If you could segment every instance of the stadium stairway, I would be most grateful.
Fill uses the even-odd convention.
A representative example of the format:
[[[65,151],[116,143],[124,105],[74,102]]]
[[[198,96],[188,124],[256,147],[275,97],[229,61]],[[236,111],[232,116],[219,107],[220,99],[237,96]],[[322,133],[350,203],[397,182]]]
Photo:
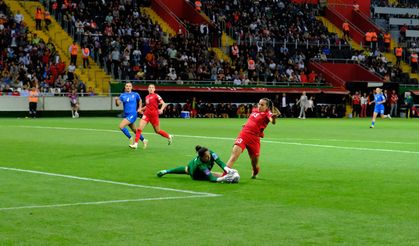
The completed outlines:
[[[35,24],[34,15],[36,7],[41,7],[42,10],[45,11],[44,7],[39,2],[25,1],[20,1],[4,0],[14,14],[18,11],[24,16],[24,21],[30,30],[43,40],[46,42],[51,41],[54,45],[62,61],[68,65],[70,62],[70,56],[67,48],[72,44],[73,40],[61,27],[53,17],[52,22],[49,27],[49,31],[43,30],[35,30]],[[90,57],[89,59],[90,69],[83,69],[81,65],[82,63],[81,55],[79,54],[77,61],[76,75],[78,75],[79,79],[86,83],[86,87],[92,87],[96,93],[100,94],[109,93],[109,82],[112,78],[104,72]],[[79,48],[81,50],[80,45]]]
[[[224,32],[222,33],[221,42],[221,48],[213,48],[214,52],[216,53],[218,58],[223,60],[226,61],[231,64],[232,61],[230,56],[229,55],[230,50],[229,49],[236,41]]]
[[[154,21],[154,22],[159,24],[163,31],[163,32],[167,33],[171,36],[175,36],[176,35],[176,31],[171,28],[168,23],[165,22],[155,11],[148,7],[140,7],[140,12],[144,14],[148,15],[149,18]]]
[[[141,13],[148,15],[149,18],[156,23],[158,23],[161,27],[163,31],[163,32],[167,33],[171,36],[175,36],[176,34],[175,30],[172,29],[169,24],[162,19],[154,10],[148,7],[141,7],[140,9]],[[213,47],[213,48],[208,49],[213,51],[216,55],[219,60],[221,60],[231,62],[231,61],[230,57],[219,48],[217,48]]]
[[[410,78],[417,78],[415,79],[419,80],[419,74],[417,74],[411,73],[411,66],[402,60],[400,64],[402,65],[400,66],[403,72],[404,73],[408,73]],[[387,52],[383,54],[387,59],[387,60],[393,64],[396,64],[396,59],[397,61],[395,54],[391,52]],[[392,37],[391,46],[391,50],[392,50],[399,45],[397,43]]]
[[[342,28],[339,28],[327,19],[326,18],[321,16],[317,16],[316,18],[323,23],[323,25],[327,27],[328,31],[332,33],[337,33],[339,37],[343,37],[343,33],[341,29]],[[350,45],[353,49],[360,50],[362,49],[360,45],[361,44],[359,44],[351,39],[349,42]]]

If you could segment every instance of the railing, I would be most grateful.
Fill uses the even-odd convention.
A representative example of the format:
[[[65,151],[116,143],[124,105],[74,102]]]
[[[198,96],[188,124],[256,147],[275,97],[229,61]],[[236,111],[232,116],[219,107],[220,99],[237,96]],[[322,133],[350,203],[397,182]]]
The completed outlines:
[[[374,14],[380,14],[399,15],[403,15],[407,14],[412,15],[419,15],[419,10],[415,8],[405,8],[387,7],[381,7],[378,6],[374,7]]]
[[[355,31],[356,34],[360,36],[357,37],[361,40],[359,41],[362,42],[364,36],[364,32],[361,30],[353,23],[346,18],[336,10],[334,8],[328,7],[327,9],[331,14],[336,16],[341,23],[339,23],[340,25],[345,21],[347,21],[353,31]],[[351,32],[352,36],[354,35]]]
[[[316,83],[312,82],[304,83],[298,82],[278,81],[270,82],[258,81],[250,82],[247,84],[240,85],[236,85],[231,81],[217,81],[187,80],[176,81],[172,80],[113,80],[110,84],[114,84],[130,82],[134,83],[136,85],[147,85],[152,84],[168,86],[174,86],[183,87],[187,88],[191,86],[204,87],[208,86],[219,87],[235,87],[239,88],[256,87],[268,88],[269,87],[290,87],[294,86],[299,87],[308,87],[312,88],[313,87],[317,88],[322,87],[330,87],[330,85],[322,83]]]
[[[321,42],[318,40],[317,42],[301,41],[296,40],[294,41],[290,41],[286,38],[282,39],[274,39],[276,38],[268,39],[264,38],[258,39],[248,38],[250,39],[238,39],[237,42],[238,45],[256,46],[263,47],[293,47],[296,49],[300,47],[306,47],[304,48],[315,47],[322,47],[342,49],[351,49],[350,45],[346,44],[338,43],[340,44],[332,44],[329,39],[325,40],[328,42]]]
[[[330,77],[331,79],[329,80],[332,80],[338,83],[338,84],[334,86],[339,86],[344,87],[346,83],[346,82],[336,75],[331,71],[323,66],[321,64],[318,60],[311,60],[313,61],[309,64],[313,64],[311,65],[316,68],[320,71],[326,76]]]
[[[175,24],[174,22],[177,22],[178,25],[181,25],[176,27],[175,26],[171,26],[177,34],[179,28],[181,28],[183,33],[185,33],[186,36],[189,36],[189,32],[186,27],[185,23],[176,16],[162,1],[158,0],[153,0],[152,5],[152,7],[159,8],[163,11],[158,14],[162,15],[166,15],[166,16],[174,21],[173,23],[172,25],[176,25]]]
[[[385,33],[385,30],[379,26],[374,23],[368,16],[363,13],[359,11],[355,11],[355,13],[361,17],[363,21],[367,22],[371,26],[378,30],[379,32],[384,33]]]
[[[353,64],[357,64],[364,68],[364,69],[369,70],[369,68],[364,64],[355,60],[347,59],[338,59],[335,58],[331,59],[327,59],[326,63],[327,62],[332,63],[336,63]],[[382,79],[384,79],[384,77],[380,74],[376,72],[373,73]]]

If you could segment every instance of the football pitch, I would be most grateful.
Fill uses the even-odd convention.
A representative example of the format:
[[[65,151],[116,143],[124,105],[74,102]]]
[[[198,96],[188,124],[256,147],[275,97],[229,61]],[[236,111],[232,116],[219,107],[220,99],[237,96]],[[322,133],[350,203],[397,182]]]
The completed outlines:
[[[377,118],[376,129],[369,129],[370,119],[279,119],[276,125],[269,125],[261,142],[260,173],[257,179],[250,179],[251,169],[249,157],[244,153],[235,165],[241,176],[240,184],[219,184],[202,181],[193,181],[188,175],[167,175],[161,178],[156,177],[156,171],[186,165],[195,156],[194,147],[198,144],[213,150],[226,162],[229,157],[232,145],[245,119],[161,119],[161,128],[174,135],[174,143],[169,146],[166,139],[154,133],[149,124],[143,134],[149,141],[148,149],[128,149],[128,139],[118,130],[119,118],[82,118],[76,119],[62,118],[20,119],[0,118],[0,245],[419,245],[419,121],[402,119],[384,120]],[[213,171],[221,171],[217,165]]]

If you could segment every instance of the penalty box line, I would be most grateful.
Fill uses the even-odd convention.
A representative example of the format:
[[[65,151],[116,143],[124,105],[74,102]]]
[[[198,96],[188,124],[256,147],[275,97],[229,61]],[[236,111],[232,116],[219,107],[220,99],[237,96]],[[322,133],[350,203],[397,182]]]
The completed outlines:
[[[212,196],[204,195],[192,195],[190,196],[168,197],[145,198],[134,199],[114,200],[97,201],[93,202],[87,202],[69,203],[61,204],[39,205],[30,205],[26,206],[8,207],[0,208],[0,211],[13,210],[28,209],[47,208],[68,207],[74,206],[89,205],[94,205],[111,204],[118,203],[139,202],[148,201],[167,200],[184,199],[199,198],[210,197]],[[221,195],[215,195],[211,197],[219,196]]]
[[[7,167],[0,167],[1,170],[7,170],[12,171],[29,173],[38,174],[57,177],[80,180],[96,182],[112,184],[116,185],[120,185],[134,187],[150,189],[154,189],[168,191],[178,192],[191,194],[196,195],[215,196],[219,196],[221,195],[211,193],[199,192],[191,191],[187,190],[175,189],[171,188],[154,186],[150,186],[120,182],[115,181],[105,180],[90,178],[76,176],[68,175],[53,173],[38,171],[32,170],[22,169]]]
[[[84,202],[63,204],[41,205],[26,206],[5,208],[0,208],[0,211],[5,210],[21,209],[30,208],[37,208],[60,207],[72,206],[83,205],[93,205],[115,203],[138,202],[143,201],[166,200],[192,198],[215,197],[223,195],[217,194],[201,192],[198,192],[187,190],[176,189],[164,187],[154,186],[150,186],[121,182],[83,177],[53,173],[32,170],[22,169],[7,167],[0,167],[0,170],[3,170],[19,172],[36,174],[71,179],[87,181],[117,185],[133,187],[159,190],[176,192],[190,194],[189,196],[160,197],[154,198],[144,198],[134,199],[114,200],[103,201],[89,202]]]

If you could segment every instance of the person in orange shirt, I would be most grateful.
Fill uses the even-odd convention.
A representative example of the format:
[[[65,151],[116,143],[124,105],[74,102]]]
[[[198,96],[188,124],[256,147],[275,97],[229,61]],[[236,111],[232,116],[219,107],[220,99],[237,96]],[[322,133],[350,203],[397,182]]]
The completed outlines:
[[[78,64],[75,62],[77,62],[78,46],[77,46],[75,41],[74,40],[72,45],[70,45],[69,50],[71,58],[70,63],[73,63],[74,65]]]
[[[384,41],[384,46],[386,50],[386,52],[389,52],[390,51],[391,41],[391,36],[388,30],[384,35],[383,37]]]
[[[39,89],[38,91],[37,87],[32,87],[29,93],[29,98],[28,96],[29,104],[29,116],[32,118],[36,118],[37,112],[37,105],[39,97]]]
[[[410,56],[411,58],[411,73],[416,73],[418,69],[418,54],[416,52],[412,52]]]
[[[396,62],[396,66],[400,66],[401,61],[403,52],[403,48],[399,46],[395,49],[396,60],[397,58]]]
[[[348,22],[346,20],[342,25],[344,36],[343,35],[344,39],[350,40],[350,26]]]
[[[372,35],[371,31],[367,31],[369,32],[366,32],[365,37],[365,44],[368,48],[371,44],[372,39]]]
[[[41,8],[39,7],[37,7],[35,13],[36,30],[42,30],[41,22],[42,22],[43,17],[43,13]]]
[[[195,9],[199,12],[201,12],[202,4],[200,0],[196,0],[195,3]]]
[[[82,54],[83,64],[83,68],[87,68],[86,67],[90,68],[89,61],[90,51],[88,47],[86,45],[83,49],[82,47]]]

